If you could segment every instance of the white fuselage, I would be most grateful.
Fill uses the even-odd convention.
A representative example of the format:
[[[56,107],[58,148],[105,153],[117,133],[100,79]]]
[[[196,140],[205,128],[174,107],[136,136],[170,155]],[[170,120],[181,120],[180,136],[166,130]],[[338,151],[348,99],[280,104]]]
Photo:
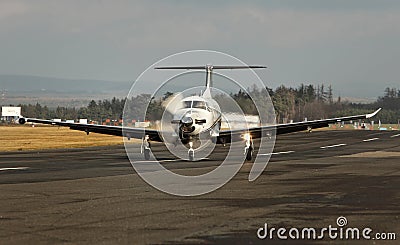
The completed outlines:
[[[216,130],[219,132],[221,117],[220,109],[216,101],[211,98],[206,98],[199,96],[190,96],[182,100],[183,104],[183,108],[178,109],[174,114],[174,119],[172,121],[179,122],[176,128],[177,132],[186,137],[192,137],[206,132],[210,132],[210,136]]]

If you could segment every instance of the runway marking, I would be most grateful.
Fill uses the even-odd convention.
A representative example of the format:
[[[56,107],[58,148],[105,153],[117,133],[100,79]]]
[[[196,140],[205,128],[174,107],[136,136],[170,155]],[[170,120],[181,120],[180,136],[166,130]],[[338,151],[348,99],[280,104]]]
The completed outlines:
[[[30,168],[28,167],[9,167],[7,168],[0,168],[0,171],[17,170],[24,170]]]
[[[285,151],[283,152],[277,152],[262,154],[257,154],[260,155],[274,155],[287,154],[295,152],[296,151]]]
[[[392,138],[400,136],[400,134],[398,134],[390,136]]]
[[[132,163],[156,163],[160,162],[158,163],[167,162],[171,162],[186,161],[183,159],[166,159],[164,160],[147,160],[135,161]],[[210,158],[203,158],[200,160],[210,160]]]
[[[378,151],[374,151],[372,152],[363,152],[354,154],[346,155],[339,156],[339,157],[350,158],[385,158],[396,157],[400,157],[400,152],[394,152]]]
[[[165,160],[149,160],[135,161],[132,163],[152,163],[167,162],[176,162],[181,160],[179,159],[167,159]]]
[[[332,148],[336,147],[345,146],[348,144],[342,144],[344,143],[341,144],[331,145],[319,147],[322,149]]]
[[[380,139],[378,138],[372,138],[363,140],[365,142],[374,141]]]

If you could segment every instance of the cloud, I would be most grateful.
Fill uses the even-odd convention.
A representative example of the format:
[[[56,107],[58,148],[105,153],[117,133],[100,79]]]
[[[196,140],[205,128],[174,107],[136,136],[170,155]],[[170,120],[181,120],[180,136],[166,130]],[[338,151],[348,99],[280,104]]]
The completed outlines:
[[[398,62],[397,44],[400,40],[400,2],[387,0],[377,1],[368,0],[356,1],[339,0],[335,1],[258,1],[217,1],[213,2],[193,1],[112,1],[92,0],[85,1],[21,0],[9,1],[0,1],[0,46],[2,53],[0,60],[0,73],[33,74],[64,77],[118,80],[130,79],[148,65],[160,58],[173,53],[194,49],[210,49],[222,51],[245,59],[251,63],[256,62],[264,63],[272,68],[268,72],[268,77],[280,83],[286,81],[302,81],[324,79],[346,83],[350,80],[372,82],[378,79],[393,81],[398,74],[395,66]],[[373,74],[367,74],[364,70],[372,67],[376,67]]]
[[[362,9],[350,11],[341,9],[323,9],[270,7],[262,4],[256,5],[251,3],[217,4],[212,6],[178,2],[174,4],[164,1],[36,1],[16,2],[2,2],[0,17],[14,17],[20,20],[19,28],[32,28],[52,35],[71,36],[78,35],[90,38],[103,38],[109,40],[113,43],[127,47],[181,46],[200,45],[207,45],[215,43],[232,43],[250,40],[277,47],[296,48],[306,45],[313,45],[319,42],[330,42],[346,40],[355,40],[374,37],[381,35],[400,35],[400,13],[399,8],[373,10],[369,9]]]
[[[271,45],[280,47],[297,48],[306,45],[312,45],[323,42],[351,41],[388,35],[389,36],[400,34],[400,26],[396,23],[400,23],[400,14],[399,10],[372,11],[368,10],[345,11],[307,10],[275,9],[256,8],[251,7],[233,8],[229,11],[229,15],[233,23],[231,31],[232,33],[236,32],[236,37],[261,38],[261,41]]]
[[[28,5],[22,2],[12,1],[1,1],[0,4],[0,20],[4,21],[8,18],[18,16],[20,16],[24,14],[29,10]]]

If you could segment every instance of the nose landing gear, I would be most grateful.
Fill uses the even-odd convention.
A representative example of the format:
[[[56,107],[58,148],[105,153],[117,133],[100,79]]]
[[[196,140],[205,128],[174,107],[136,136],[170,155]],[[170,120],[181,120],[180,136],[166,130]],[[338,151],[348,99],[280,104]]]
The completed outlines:
[[[194,155],[193,142],[189,142],[189,144],[188,157],[189,161],[194,161]]]

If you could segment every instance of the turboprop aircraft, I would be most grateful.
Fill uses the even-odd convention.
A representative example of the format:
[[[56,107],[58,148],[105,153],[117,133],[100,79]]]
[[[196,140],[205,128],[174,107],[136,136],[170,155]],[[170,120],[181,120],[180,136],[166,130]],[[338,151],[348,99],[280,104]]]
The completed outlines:
[[[221,123],[222,115],[218,103],[212,98],[211,91],[213,70],[222,69],[250,69],[267,68],[264,66],[218,66],[207,65],[203,66],[181,66],[159,67],[154,68],[159,70],[172,69],[199,70],[206,70],[206,81],[205,88],[201,95],[197,96],[191,96],[184,98],[175,98],[175,102],[166,105],[166,109],[174,116],[170,123],[174,130],[173,136],[187,146],[187,159],[193,162],[196,149],[192,146],[202,137],[209,137],[213,143],[221,144],[225,144],[237,141],[243,141],[244,152],[246,160],[252,160],[254,150],[253,139],[270,136],[270,131],[276,131],[276,134],[282,134],[325,127],[331,124],[339,122],[355,120],[366,119],[373,117],[382,109],[380,108],[371,114],[358,115],[318,120],[289,123],[254,127],[242,129],[226,130],[221,130]],[[150,141],[164,142],[163,132],[159,130],[154,129],[99,125],[74,123],[32,118],[19,117],[19,123],[22,124],[28,122],[55,125],[68,127],[73,130],[85,131],[88,135],[90,132],[127,137],[128,139],[133,138],[142,139],[141,152],[146,160],[150,159],[150,152],[151,150]],[[179,106],[175,106],[178,102]]]

